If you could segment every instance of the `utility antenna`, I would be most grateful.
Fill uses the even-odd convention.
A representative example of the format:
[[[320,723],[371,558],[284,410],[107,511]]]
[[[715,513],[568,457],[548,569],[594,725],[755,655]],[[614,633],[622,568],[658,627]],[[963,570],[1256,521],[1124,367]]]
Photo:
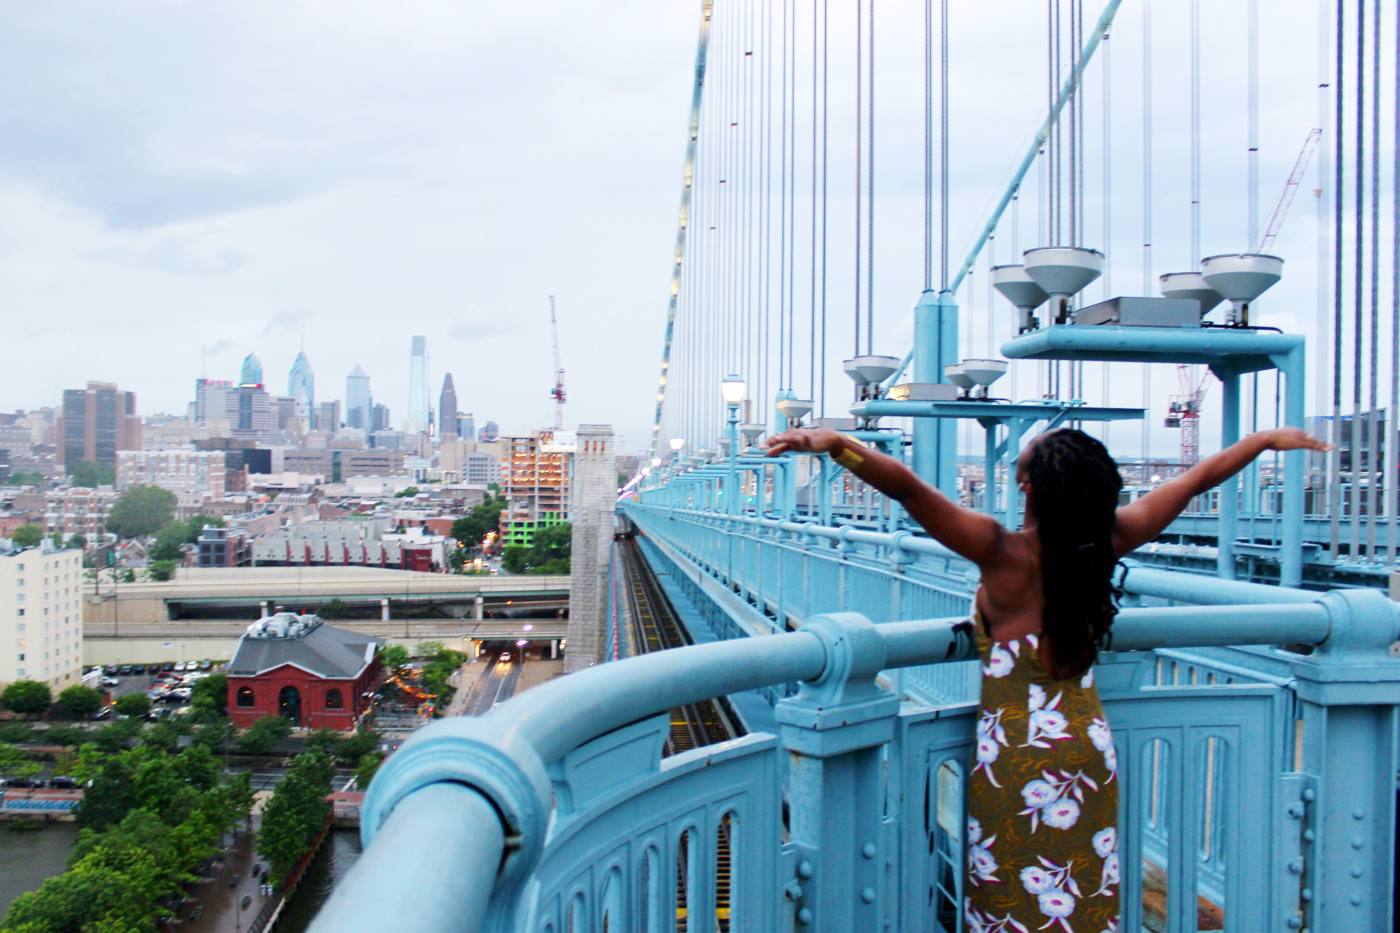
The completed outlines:
[[[555,377],[554,384],[550,390],[550,395],[555,401],[555,422],[554,426],[556,433],[563,430],[563,413],[566,396],[564,380],[564,370],[561,363],[555,302],[555,296],[549,295],[550,319]]]

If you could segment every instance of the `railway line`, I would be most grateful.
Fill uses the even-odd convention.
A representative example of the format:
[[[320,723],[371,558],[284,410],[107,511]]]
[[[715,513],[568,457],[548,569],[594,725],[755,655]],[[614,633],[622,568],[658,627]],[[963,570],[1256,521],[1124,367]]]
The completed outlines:
[[[634,537],[625,534],[619,540],[619,551],[634,643],[643,652],[660,651],[692,644],[692,639],[672,607],[653,571],[644,558]],[[670,727],[664,754],[672,755],[728,740],[744,734],[744,729],[727,699],[721,697],[673,708],[670,712]],[[715,842],[714,930],[726,933],[730,927],[732,873],[729,819],[727,815],[718,830]],[[676,931],[683,933],[689,929],[688,859],[700,855],[691,851],[683,836],[677,866],[676,889]]]

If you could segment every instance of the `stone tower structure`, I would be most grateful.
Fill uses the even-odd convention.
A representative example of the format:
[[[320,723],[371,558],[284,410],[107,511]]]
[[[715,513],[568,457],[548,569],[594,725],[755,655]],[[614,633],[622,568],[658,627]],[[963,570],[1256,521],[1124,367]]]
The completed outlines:
[[[565,671],[571,673],[602,662],[608,627],[609,559],[613,538],[617,492],[612,429],[610,425],[580,425],[577,431],[577,450],[574,457],[572,507],[571,576]]]

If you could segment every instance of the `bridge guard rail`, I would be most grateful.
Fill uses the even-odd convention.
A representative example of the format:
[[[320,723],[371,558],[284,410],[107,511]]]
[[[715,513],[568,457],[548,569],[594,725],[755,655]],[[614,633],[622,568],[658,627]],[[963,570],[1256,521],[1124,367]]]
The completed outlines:
[[[854,612],[812,617],[799,631],[687,647],[606,664],[545,684],[480,717],[438,721],[416,735],[385,763],[366,796],[362,827],[366,853],[339,886],[312,929],[601,931],[693,929],[696,917],[725,930],[811,929],[839,931],[959,929],[965,839],[961,779],[970,763],[975,707],[902,704],[876,676],[890,668],[968,660],[975,651],[968,622],[954,619],[874,624]],[[1296,601],[1213,607],[1125,608],[1115,628],[1114,650],[1096,670],[1120,751],[1123,906],[1129,930],[1159,909],[1167,931],[1195,931],[1202,904],[1219,910],[1224,930],[1295,929],[1342,931],[1391,929],[1397,706],[1400,702],[1400,662],[1387,654],[1400,632],[1400,608],[1377,592],[1348,590]],[[1148,687],[1134,670],[1157,657],[1135,652],[1172,646],[1285,643],[1316,646],[1292,662],[1292,684]],[[776,705],[779,736],[757,734],[662,760],[661,751],[669,708],[736,691],[797,682],[797,691]],[[1302,730],[1296,755],[1284,755],[1284,731]]]

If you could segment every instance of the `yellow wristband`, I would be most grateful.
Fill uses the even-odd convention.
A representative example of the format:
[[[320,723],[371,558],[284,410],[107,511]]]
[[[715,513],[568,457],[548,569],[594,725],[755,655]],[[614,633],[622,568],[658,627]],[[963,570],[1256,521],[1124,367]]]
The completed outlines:
[[[833,455],[833,460],[848,470],[853,470],[860,466],[866,460],[855,449],[846,445],[853,444],[864,447],[860,442],[853,438],[843,438],[843,445],[840,451]]]

